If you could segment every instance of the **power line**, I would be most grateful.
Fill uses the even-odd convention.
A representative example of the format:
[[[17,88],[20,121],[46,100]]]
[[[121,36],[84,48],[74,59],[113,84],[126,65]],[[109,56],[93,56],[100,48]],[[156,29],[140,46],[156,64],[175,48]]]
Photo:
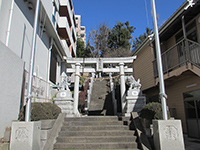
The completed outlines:
[[[148,11],[147,4],[147,0],[143,0],[145,1],[145,5],[146,15],[148,28],[150,28],[149,22]]]

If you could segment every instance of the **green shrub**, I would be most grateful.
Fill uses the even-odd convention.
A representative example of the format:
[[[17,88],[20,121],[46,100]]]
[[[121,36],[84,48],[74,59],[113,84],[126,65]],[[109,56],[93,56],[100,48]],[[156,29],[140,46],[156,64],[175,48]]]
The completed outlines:
[[[36,102],[31,104],[31,121],[43,120],[50,119],[56,119],[61,112],[61,110],[57,105],[50,103],[45,102],[45,103]],[[25,119],[25,107],[23,107],[20,112],[18,120],[19,119],[20,121],[24,121]]]
[[[162,108],[161,104],[157,102],[151,102],[153,103],[149,103],[142,108],[141,112],[140,117],[147,119],[151,121],[154,119],[161,120],[159,119],[163,119]],[[169,113],[168,111],[168,115],[169,117]]]

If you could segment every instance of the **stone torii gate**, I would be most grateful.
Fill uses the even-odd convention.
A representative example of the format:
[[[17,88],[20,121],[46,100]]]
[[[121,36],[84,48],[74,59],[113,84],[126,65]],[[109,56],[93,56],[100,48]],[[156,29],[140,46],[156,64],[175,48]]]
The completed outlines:
[[[119,72],[120,74],[120,85],[121,99],[122,109],[122,113],[125,113],[125,103],[126,105],[125,98],[126,97],[125,92],[126,88],[125,87],[125,77],[124,79],[125,73],[131,73],[133,72],[133,68],[129,68],[124,64],[133,64],[133,62],[136,58],[136,56],[132,56],[134,57],[130,57],[112,58],[66,58],[66,62],[67,64],[71,64],[71,68],[67,68],[66,71],[68,73],[75,73],[75,77],[74,96],[74,114],[77,115],[79,114],[78,107],[78,103],[79,87],[80,73],[84,73],[85,72],[90,73],[101,72],[106,73],[110,73]],[[118,64],[118,66],[114,68],[104,68],[104,64]],[[96,65],[96,68],[92,68],[91,65]]]

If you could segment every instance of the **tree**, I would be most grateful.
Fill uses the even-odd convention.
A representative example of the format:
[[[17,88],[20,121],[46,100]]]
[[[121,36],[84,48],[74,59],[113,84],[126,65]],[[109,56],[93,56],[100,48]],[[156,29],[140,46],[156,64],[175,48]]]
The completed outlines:
[[[130,50],[130,39],[132,38],[131,34],[134,32],[135,28],[133,26],[129,26],[129,22],[127,20],[125,23],[117,22],[117,23],[113,28],[109,34],[108,41],[108,47],[111,49],[116,49],[120,47],[124,48],[128,50]]]
[[[77,57],[85,57],[85,50],[84,41],[80,38],[78,38],[77,41],[76,54]]]
[[[105,23],[100,27],[99,32],[98,38],[99,44],[99,46],[101,53],[102,58],[106,52],[107,52],[109,48],[108,47],[108,43],[107,45],[108,41],[108,37],[110,30],[106,24]]]
[[[105,22],[101,24],[100,24],[96,30],[92,29],[89,34],[87,46],[91,50],[93,57],[100,57],[106,52],[108,47],[107,48],[107,43],[108,35],[110,30],[106,23]]]
[[[131,49],[130,51],[131,46],[130,41],[132,38],[131,34],[134,32],[135,28],[132,26],[130,26],[128,21],[124,23],[118,22],[116,24],[112,29],[109,28],[106,23],[100,24],[96,30],[94,30],[94,29],[90,31],[87,44],[86,49],[89,49],[92,55],[92,57],[119,57],[130,56],[131,54]]]
[[[88,38],[88,41],[86,45],[85,52],[85,57],[95,57],[94,52],[93,54],[94,48],[94,47],[90,45],[89,38],[90,40],[90,35]]]
[[[142,43],[147,37],[153,33],[152,29],[151,29],[147,27],[146,30],[146,32],[142,34],[138,37],[136,37],[133,43],[133,50],[135,50],[139,47],[140,43],[141,45]]]
[[[106,52],[104,55],[104,57],[110,58],[111,57],[128,57],[132,56],[132,52],[129,50],[122,47],[121,47],[114,49]]]

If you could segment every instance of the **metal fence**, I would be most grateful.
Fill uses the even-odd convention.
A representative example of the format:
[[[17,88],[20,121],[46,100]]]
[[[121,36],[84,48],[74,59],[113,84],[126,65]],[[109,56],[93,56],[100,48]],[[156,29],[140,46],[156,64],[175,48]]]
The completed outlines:
[[[56,85],[50,82],[48,82],[41,78],[35,75],[33,75],[33,79],[32,92],[32,102],[52,102],[52,99],[56,92],[56,90],[51,87],[53,87]],[[23,89],[22,98],[22,102],[24,105],[26,101],[24,100],[27,98],[28,94],[28,85],[29,75],[28,71],[25,70],[24,73]]]
[[[162,56],[163,73],[165,74],[184,65],[185,65],[190,62],[198,67],[200,67],[200,44],[195,42],[188,39],[183,39],[183,40],[179,42],[175,45],[163,53],[162,52],[161,58]],[[153,62],[154,74],[154,78],[158,77],[157,61],[156,58]]]

